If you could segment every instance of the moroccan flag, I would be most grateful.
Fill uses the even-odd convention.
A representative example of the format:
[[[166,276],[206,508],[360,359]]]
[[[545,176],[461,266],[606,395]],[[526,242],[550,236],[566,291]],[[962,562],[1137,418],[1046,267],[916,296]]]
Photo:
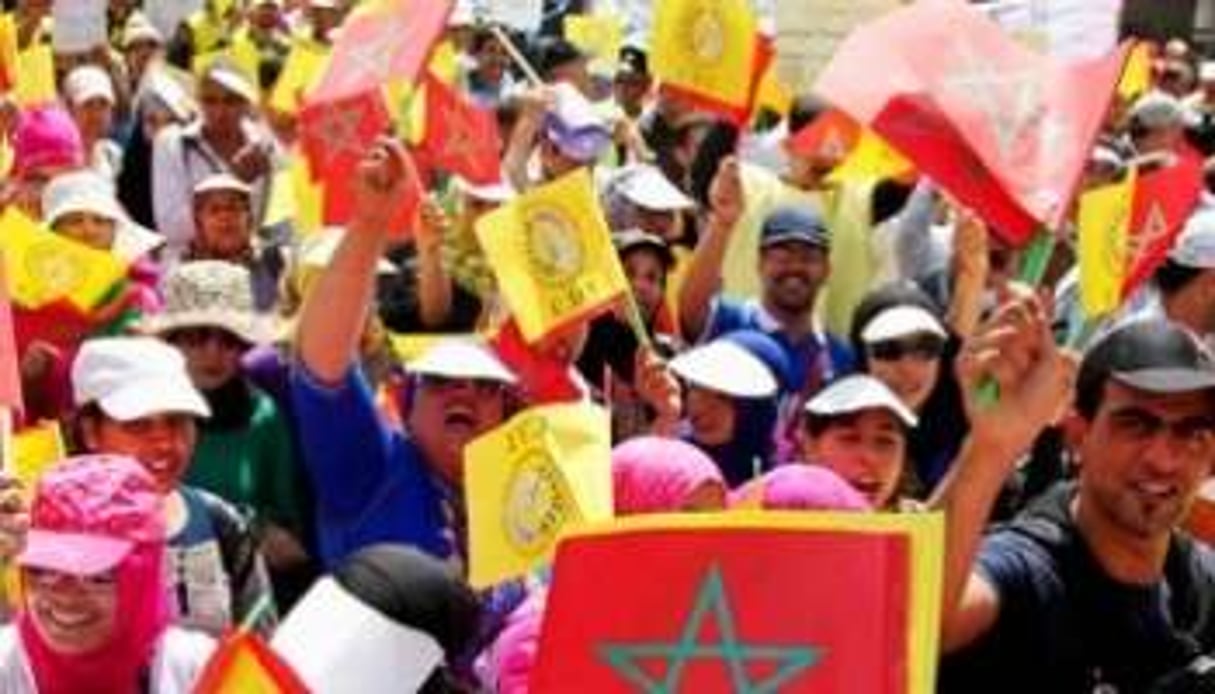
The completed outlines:
[[[19,366],[19,359],[12,308],[9,297],[8,284],[6,279],[7,271],[4,256],[0,253],[0,406],[12,412],[23,409],[23,404]]]
[[[360,160],[378,137],[387,133],[391,122],[380,88],[368,90],[339,100],[308,102],[300,113],[300,140],[314,179],[332,183],[341,183],[350,180]]]
[[[794,152],[806,156],[813,156],[821,158],[831,158],[840,162],[857,146],[862,130],[859,125],[846,114],[836,109],[831,109],[817,117],[810,123],[791,136],[790,145]]]
[[[1102,124],[1125,61],[1125,48],[1095,62],[1059,64],[1018,44],[979,11],[963,3],[918,3],[898,9],[860,28],[846,39],[818,80],[814,91],[871,128],[962,204],[975,210],[1006,243],[1020,246],[1042,225],[1055,230],[1064,222],[1094,141]]]
[[[273,652],[257,634],[247,631],[235,630],[226,634],[208,662],[194,689],[195,694],[223,694],[233,692],[245,694],[307,694],[308,689],[286,663]]]
[[[126,267],[117,257],[107,252],[96,250],[42,228],[12,206],[0,218],[0,247],[7,260],[9,292],[14,303],[23,308],[37,309],[63,297],[86,314],[99,304],[126,274]]]
[[[574,379],[574,366],[558,359],[526,341],[521,333],[516,319],[512,318],[502,324],[490,340],[498,356],[517,377],[524,399],[530,404],[536,405],[576,401],[584,398],[584,393]]]
[[[491,263],[501,292],[527,341],[535,344],[569,325],[592,318],[629,290],[588,169],[581,168],[553,182],[534,188],[479,219],[476,225],[477,237]]]
[[[650,59],[654,75],[668,88],[718,104],[730,110],[749,110],[756,70],[757,34],[757,21],[747,0],[667,0],[656,4],[651,36]]]
[[[583,402],[530,408],[465,447],[464,477],[470,550],[469,582],[478,589],[533,572],[551,560],[559,535],[585,522],[608,520],[613,514],[610,419],[606,411],[592,404]]]
[[[427,165],[458,175],[476,184],[491,184],[501,180],[500,156],[503,146],[494,112],[478,107],[432,74],[425,76],[425,134],[418,147],[419,156]]]
[[[938,640],[942,558],[942,518],[936,514],[776,514],[740,511],[724,514],[632,518],[565,539],[558,550],[531,690],[537,693],[569,691],[591,694],[614,692],[863,692],[867,694],[928,694],[933,691]],[[604,586],[611,586],[611,607],[603,608]]]
[[[1085,315],[1091,319],[1112,314],[1121,304],[1127,268],[1128,225],[1138,172],[1132,169],[1123,181],[1091,190],[1080,197],[1077,220],[1077,229],[1080,301]]]
[[[1201,158],[1195,153],[1188,151],[1177,155],[1171,165],[1140,175],[1136,183],[1128,233],[1127,273],[1122,296],[1127,296],[1150,277],[1165,259],[1184,223],[1198,204],[1203,186],[1203,166]]]
[[[914,181],[915,168],[910,162],[869,129],[863,129],[856,144],[847,156],[828,176],[828,180],[835,182],[868,178],[880,180],[889,178],[905,182]]]
[[[367,90],[384,86],[391,81],[413,83],[428,60],[433,46],[444,30],[453,7],[453,0],[371,0],[345,20],[337,37],[329,64],[312,95],[311,101],[327,101],[345,98]]]

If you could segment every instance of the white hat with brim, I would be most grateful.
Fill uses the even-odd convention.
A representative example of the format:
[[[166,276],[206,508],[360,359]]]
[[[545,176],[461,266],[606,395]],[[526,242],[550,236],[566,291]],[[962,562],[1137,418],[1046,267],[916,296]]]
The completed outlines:
[[[733,397],[750,399],[771,397],[776,394],[779,386],[771,371],[763,361],[736,343],[722,338],[694,348],[676,356],[668,365],[671,371],[691,384]]]
[[[192,195],[196,197],[203,194],[215,192],[236,192],[248,198],[252,198],[252,188],[238,178],[228,173],[215,173],[207,176],[198,182],[192,189]]]
[[[129,17],[123,31],[121,43],[123,48],[129,48],[132,44],[142,41],[155,43],[160,46],[165,44],[164,36],[156,26],[141,12],[136,12]]]
[[[135,548],[135,541],[101,535],[45,530],[34,528],[28,531],[24,549],[16,558],[17,566],[54,571],[76,576],[92,576],[112,569],[120,564]]]
[[[278,336],[277,327],[272,317],[217,308],[210,310],[197,310],[158,314],[147,317],[141,325],[144,333],[166,336],[178,330],[202,327],[220,328],[232,334],[250,346],[263,344],[271,341]]]
[[[504,180],[487,184],[479,184],[471,182],[458,175],[451,178],[456,189],[465,195],[482,201],[498,203],[508,202],[517,197],[517,192],[511,184]]]
[[[657,167],[647,164],[638,164],[623,168],[617,174],[612,188],[632,203],[647,210],[662,211],[678,211],[695,207],[694,201],[673,185]]]
[[[84,65],[73,69],[63,80],[63,93],[68,103],[72,105],[79,105],[96,98],[102,98],[112,105],[116,103],[116,97],[112,80],[108,73],[94,65]]]
[[[180,413],[203,417],[211,416],[209,407],[190,379],[183,356],[177,349],[160,340],[149,337],[114,337],[85,340],[72,364],[71,375],[74,404],[78,407],[95,402],[107,416],[120,421],[129,421],[164,413]]]
[[[203,79],[212,81],[228,91],[239,96],[251,105],[258,102],[259,94],[253,83],[238,67],[230,64],[225,59],[218,59],[209,66],[203,74]]]
[[[906,426],[915,427],[918,423],[918,417],[881,381],[869,375],[852,375],[836,381],[828,386],[807,402],[804,409],[807,414],[829,417],[847,415],[867,410],[882,409],[889,411]]]
[[[1178,237],[1168,255],[1170,260],[1185,267],[1204,270],[1215,269],[1215,210],[1203,210],[1192,215],[1187,221],[1182,232]]]
[[[188,328],[209,327],[222,329],[232,334],[248,345],[262,344],[273,339],[276,333],[272,318],[256,311],[249,271],[243,266],[220,260],[195,260],[182,263],[173,268],[164,281],[165,307],[160,313],[147,317],[142,324],[144,332],[168,337],[175,331]]]
[[[928,334],[945,339],[947,334],[939,319],[927,310],[919,306],[903,305],[889,308],[878,313],[865,327],[861,333],[861,339],[867,343],[883,342],[920,334]]]
[[[117,200],[111,182],[98,174],[87,169],[59,175],[52,179],[44,189],[42,202],[45,222],[52,227],[65,216],[74,213],[90,213],[112,220],[116,225],[114,242],[111,251],[123,260],[133,261],[149,253],[165,242],[164,237],[133,222]]]
[[[471,338],[445,338],[440,340],[421,354],[417,359],[406,364],[407,372],[418,375],[454,379],[482,380],[513,384],[517,382],[517,378],[485,344]]]

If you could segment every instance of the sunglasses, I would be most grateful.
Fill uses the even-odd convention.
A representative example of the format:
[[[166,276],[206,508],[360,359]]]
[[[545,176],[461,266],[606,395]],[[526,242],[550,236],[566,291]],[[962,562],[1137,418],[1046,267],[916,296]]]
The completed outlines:
[[[944,353],[945,341],[935,336],[924,336],[898,340],[891,340],[872,343],[868,345],[868,352],[871,358],[880,361],[897,361],[909,356],[922,360],[930,360],[939,358]]]

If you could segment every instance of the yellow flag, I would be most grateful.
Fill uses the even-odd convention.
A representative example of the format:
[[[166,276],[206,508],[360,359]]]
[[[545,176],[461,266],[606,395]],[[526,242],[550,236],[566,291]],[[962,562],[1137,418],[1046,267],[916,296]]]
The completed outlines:
[[[17,54],[16,86],[15,95],[18,105],[25,107],[35,106],[52,102],[56,99],[53,53],[50,44],[36,43]]]
[[[1092,190],[1081,197],[1078,212],[1078,243],[1081,305],[1087,317],[1096,318],[1110,314],[1120,306],[1127,265],[1129,222],[1134,200],[1136,173],[1133,169],[1124,181]]]
[[[303,97],[312,87],[325,71],[331,54],[331,49],[314,42],[296,41],[286,60],[282,71],[271,93],[269,103],[270,107],[282,113],[293,114],[298,112]]]
[[[573,14],[565,16],[563,28],[565,38],[588,54],[591,59],[606,65],[614,70],[623,39],[624,29],[622,20],[613,14],[582,15]]]
[[[888,145],[881,137],[867,129],[862,129],[861,135],[856,145],[851,152],[831,173],[828,178],[833,182],[870,178],[874,179],[901,178],[913,173],[914,167],[910,161]]]
[[[0,246],[8,263],[9,290],[13,301],[19,306],[29,309],[36,309],[64,297],[82,311],[89,312],[101,302],[126,272],[126,266],[113,254],[91,248],[42,228],[11,206],[0,218]]]
[[[496,276],[501,293],[516,319],[525,339],[534,343],[559,328],[593,313],[628,292],[628,284],[616,253],[588,169],[581,168],[555,181],[533,189],[513,201],[482,217],[476,224],[476,234]]]
[[[757,22],[747,0],[666,0],[656,5],[651,38],[652,65],[655,76],[663,82],[707,96],[734,107],[745,107],[748,103],[755,57]]]
[[[503,425],[471,442],[465,448],[464,481],[468,519],[471,585],[480,588],[528,574],[550,561],[561,533],[587,522],[605,520],[613,516],[612,483],[610,460],[610,420],[606,411],[588,402],[537,407],[522,412]]]
[[[67,456],[60,427],[58,421],[47,421],[17,433],[13,438],[14,452],[12,474],[19,480],[27,494],[31,494],[37,482],[52,465]]]
[[[1128,101],[1133,100],[1150,89],[1152,84],[1152,48],[1150,43],[1140,40],[1132,49],[1127,59],[1117,89],[1119,96]]]

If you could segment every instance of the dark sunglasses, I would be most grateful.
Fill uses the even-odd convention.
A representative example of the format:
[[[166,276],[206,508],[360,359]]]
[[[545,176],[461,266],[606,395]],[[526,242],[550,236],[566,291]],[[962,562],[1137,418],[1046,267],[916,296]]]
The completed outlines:
[[[896,361],[910,356],[923,360],[929,360],[938,358],[944,353],[945,341],[935,336],[923,336],[899,340],[891,340],[872,343],[868,345],[868,353],[872,359],[883,361]]]

